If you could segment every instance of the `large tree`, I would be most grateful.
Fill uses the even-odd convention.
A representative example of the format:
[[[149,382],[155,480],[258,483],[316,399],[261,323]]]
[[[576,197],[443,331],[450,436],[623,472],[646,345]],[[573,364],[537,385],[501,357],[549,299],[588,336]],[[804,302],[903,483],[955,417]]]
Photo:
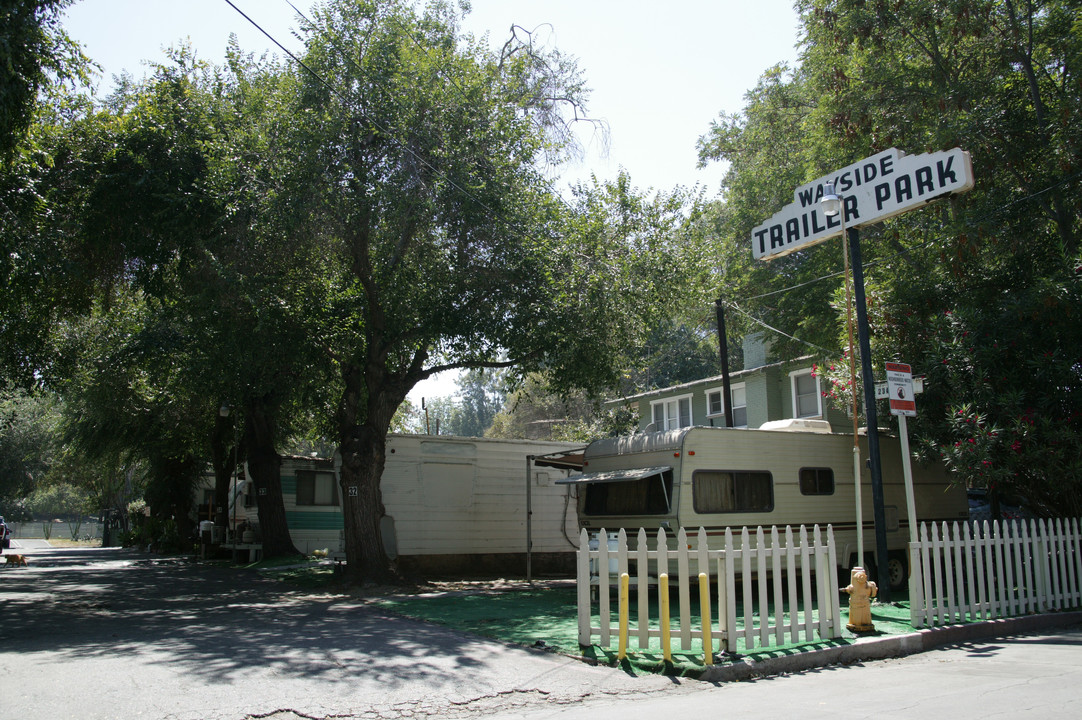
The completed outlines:
[[[384,512],[380,490],[387,430],[395,412],[415,383],[450,368],[514,367],[518,373],[547,367],[562,386],[615,384],[618,374],[611,361],[619,347],[632,344],[644,325],[639,314],[657,312],[655,277],[638,271],[669,251],[663,239],[628,228],[616,233],[587,213],[573,212],[546,184],[542,162],[559,155],[567,138],[567,119],[582,115],[586,92],[573,62],[555,51],[533,45],[529,34],[517,29],[498,55],[458,32],[458,19],[449,4],[432,3],[417,12],[404,2],[334,2],[317,11],[308,30],[306,93],[294,116],[310,137],[295,166],[316,198],[303,226],[306,237],[320,235],[337,261],[335,310],[342,314],[327,349],[339,365],[344,390],[336,414],[349,579],[386,580],[391,574],[378,529]]]
[[[50,374],[64,380],[96,368],[86,382],[99,382],[105,369],[123,368],[136,396],[149,391],[162,418],[182,419],[189,445],[182,454],[173,444],[161,463],[148,456],[149,468],[177,491],[157,493],[179,508],[192,469],[200,477],[203,467],[184,458],[211,458],[215,469],[218,508],[227,506],[228,483],[237,459],[245,461],[255,489],[266,556],[293,553],[282,499],[277,446],[293,428],[293,419],[309,419],[333,380],[321,373],[318,326],[326,308],[323,260],[312,243],[299,243],[282,230],[299,190],[285,184],[292,102],[296,76],[276,64],[256,62],[233,47],[226,67],[215,68],[196,62],[185,48],[176,51],[145,83],[123,85],[101,108],[92,108],[57,126],[36,188],[47,211],[27,234],[27,245],[40,248],[52,237],[65,252],[56,285],[63,294],[100,299],[88,304],[105,319],[118,311],[116,298],[130,299],[138,308],[135,327],[113,344],[73,343]],[[167,438],[147,438],[145,433],[125,433],[114,439],[150,451]],[[163,424],[146,424],[145,431],[179,436]]]

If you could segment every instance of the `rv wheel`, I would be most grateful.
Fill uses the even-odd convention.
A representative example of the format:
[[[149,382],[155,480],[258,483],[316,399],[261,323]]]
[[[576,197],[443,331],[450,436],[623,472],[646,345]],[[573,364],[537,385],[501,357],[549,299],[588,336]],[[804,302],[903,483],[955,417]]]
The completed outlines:
[[[891,590],[900,590],[906,587],[908,579],[908,570],[905,555],[897,553],[889,553],[888,558],[887,573]]]

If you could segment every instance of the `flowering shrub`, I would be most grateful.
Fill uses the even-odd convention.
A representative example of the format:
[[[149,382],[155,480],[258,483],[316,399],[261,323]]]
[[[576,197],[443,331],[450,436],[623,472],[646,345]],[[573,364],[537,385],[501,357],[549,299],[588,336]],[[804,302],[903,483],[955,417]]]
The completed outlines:
[[[854,388],[850,372],[848,351],[845,350],[840,359],[813,364],[813,375],[819,377],[821,390],[825,406],[829,406],[842,411],[851,417]],[[861,379],[859,361],[856,370],[856,391],[858,399],[858,414],[862,419],[864,415],[863,383]]]
[[[917,417],[909,422],[912,447],[918,456],[945,462],[957,480],[969,487],[987,488],[991,497],[1009,497],[1024,501],[1029,508],[1044,515],[1082,515],[1082,289],[1077,279],[1055,282],[1046,279],[1028,287],[1014,287],[964,299],[932,292],[884,301],[874,284],[870,286],[869,301],[873,358],[882,380],[882,360],[895,360],[911,364],[916,375],[924,376],[924,394],[917,396]],[[815,364],[825,404],[851,414],[853,391],[858,393],[860,415],[864,413],[859,361],[855,389],[850,378],[847,352],[838,357]],[[880,427],[891,423],[886,402],[878,406]],[[844,324],[844,298],[839,290],[833,303]]]
[[[1082,356],[1078,339],[1080,321],[1068,319],[1078,308],[1077,298],[1033,293],[1004,296],[1000,306],[945,309],[926,320],[927,343],[932,351],[926,358],[926,394],[918,398],[918,412],[922,417],[921,431],[929,447],[970,487],[985,487],[994,495],[1019,497],[1041,514],[1076,515],[1082,510]]]

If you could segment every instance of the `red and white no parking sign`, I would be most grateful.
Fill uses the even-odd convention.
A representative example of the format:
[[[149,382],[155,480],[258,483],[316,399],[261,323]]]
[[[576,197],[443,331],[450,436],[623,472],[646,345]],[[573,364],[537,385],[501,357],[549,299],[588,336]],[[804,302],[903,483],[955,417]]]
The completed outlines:
[[[915,399],[911,366],[907,364],[897,363],[886,363],[885,368],[887,377],[888,395],[891,413],[894,415],[914,417],[916,413]]]

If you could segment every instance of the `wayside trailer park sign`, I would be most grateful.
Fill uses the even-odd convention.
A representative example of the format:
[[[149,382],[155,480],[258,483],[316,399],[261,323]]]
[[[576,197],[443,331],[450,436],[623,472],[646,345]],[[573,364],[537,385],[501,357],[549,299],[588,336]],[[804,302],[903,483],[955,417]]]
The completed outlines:
[[[794,193],[794,202],[786,206],[752,231],[753,256],[757,259],[769,260],[818,243],[840,234],[841,216],[826,217],[820,203],[826,183],[833,183],[836,193],[842,198],[846,227],[855,228],[874,223],[921,206],[946,194],[965,192],[973,187],[973,174],[969,153],[957,148],[941,152],[913,155],[891,148],[798,187]]]

